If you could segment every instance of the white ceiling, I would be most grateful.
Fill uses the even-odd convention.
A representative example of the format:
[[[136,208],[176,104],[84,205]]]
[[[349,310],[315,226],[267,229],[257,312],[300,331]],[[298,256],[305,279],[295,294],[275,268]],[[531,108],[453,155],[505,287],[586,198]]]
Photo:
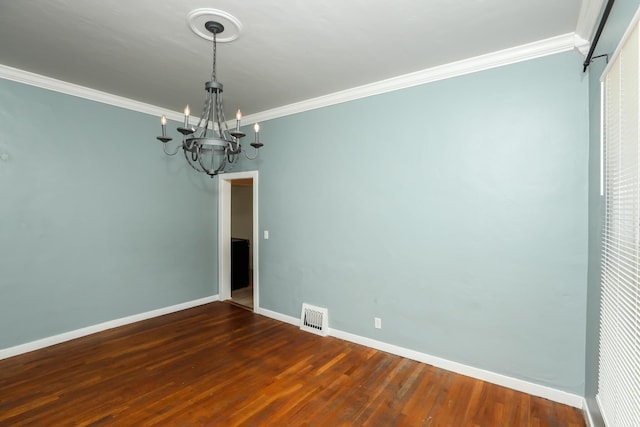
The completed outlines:
[[[180,112],[188,102],[198,115],[204,99],[204,83],[211,75],[211,43],[195,35],[187,25],[187,13],[198,8],[213,8],[228,12],[241,21],[244,29],[236,41],[218,44],[218,80],[224,84],[224,97],[227,119],[240,107],[247,115],[444,64],[572,32],[588,39],[593,22],[585,23],[585,16],[597,17],[602,0],[225,0],[92,0],[0,0],[0,64]]]

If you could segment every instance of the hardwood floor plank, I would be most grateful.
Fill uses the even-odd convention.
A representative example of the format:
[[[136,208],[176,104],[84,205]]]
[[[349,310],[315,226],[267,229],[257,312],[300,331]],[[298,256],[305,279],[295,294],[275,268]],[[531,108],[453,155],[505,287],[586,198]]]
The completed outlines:
[[[128,325],[0,361],[0,426],[66,425],[73,426],[137,425],[306,426],[469,426],[473,427],[520,426],[555,426],[584,427],[584,421],[579,410],[334,338],[318,336],[304,332],[293,326],[260,316],[228,304],[217,302]]]

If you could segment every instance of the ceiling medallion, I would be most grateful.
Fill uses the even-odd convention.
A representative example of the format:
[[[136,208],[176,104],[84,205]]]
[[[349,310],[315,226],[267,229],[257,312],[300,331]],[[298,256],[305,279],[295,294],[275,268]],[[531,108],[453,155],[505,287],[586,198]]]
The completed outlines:
[[[212,21],[220,23],[223,27],[225,32],[225,36],[217,36],[217,42],[221,43],[230,42],[238,38],[241,33],[243,28],[242,24],[237,18],[230,14],[220,10],[209,8],[200,8],[192,11],[187,15],[187,19],[190,29],[198,36],[210,41],[213,39],[212,33],[206,30],[206,23]]]

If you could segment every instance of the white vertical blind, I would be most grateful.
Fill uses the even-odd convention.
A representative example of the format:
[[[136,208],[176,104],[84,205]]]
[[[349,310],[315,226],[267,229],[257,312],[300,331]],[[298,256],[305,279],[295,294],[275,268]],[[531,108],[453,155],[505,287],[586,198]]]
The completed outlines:
[[[640,427],[640,224],[639,121],[639,36],[637,21],[633,21],[636,28],[627,34],[603,76],[604,92],[604,161],[605,217],[603,237],[602,278],[599,384],[598,399],[607,427]]]

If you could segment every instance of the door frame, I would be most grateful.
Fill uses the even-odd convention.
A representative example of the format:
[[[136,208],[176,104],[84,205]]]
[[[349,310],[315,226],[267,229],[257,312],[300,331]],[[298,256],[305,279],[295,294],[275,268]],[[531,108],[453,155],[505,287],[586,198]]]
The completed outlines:
[[[252,273],[253,287],[253,308],[255,312],[259,307],[259,269],[258,208],[258,178],[259,174],[257,170],[243,172],[227,173],[219,175],[218,201],[218,290],[220,301],[231,299],[231,182],[238,179],[252,179],[252,203],[253,221],[252,230],[253,242],[252,253],[253,269]]]

